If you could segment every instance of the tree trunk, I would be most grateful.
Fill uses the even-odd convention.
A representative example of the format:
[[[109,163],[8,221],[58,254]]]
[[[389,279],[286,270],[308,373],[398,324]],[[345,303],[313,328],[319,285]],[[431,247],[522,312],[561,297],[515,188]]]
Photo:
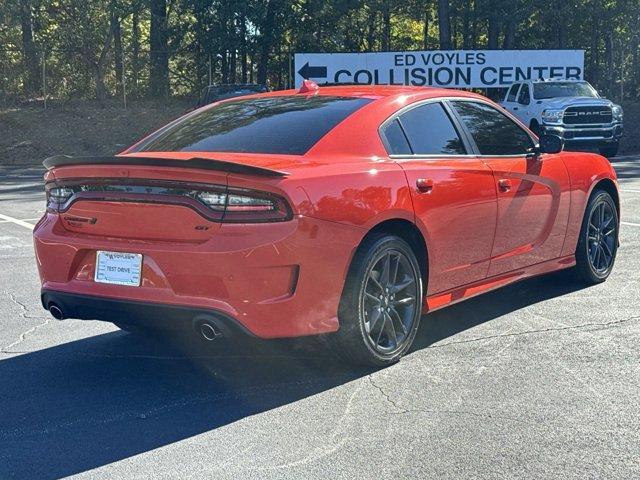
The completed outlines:
[[[472,42],[471,35],[471,1],[466,1],[463,10],[463,23],[462,28],[463,44],[463,48],[466,50],[470,50]]]
[[[368,22],[367,45],[367,51],[374,51],[375,44],[376,30],[376,21],[378,12],[374,9],[374,10],[370,11]]]
[[[228,53],[226,50],[222,52],[221,57],[221,83],[223,84],[227,84],[228,82]]]
[[[138,94],[140,69],[140,36],[139,13],[137,9],[133,11],[132,20],[132,56],[133,54],[132,63],[132,80],[134,91]]]
[[[516,25],[515,19],[511,16],[509,16],[506,22],[503,43],[503,49],[513,49],[515,45],[515,41]]]
[[[23,61],[25,70],[27,74],[26,80],[24,86],[24,94],[28,96],[38,92],[40,85],[40,71],[38,58],[33,38],[32,9],[31,0],[20,0],[20,14],[23,54]]]
[[[428,50],[430,46],[429,32],[430,16],[430,12],[431,2],[428,0],[424,7],[424,13],[423,36],[423,49]]]
[[[458,42],[459,22],[460,18],[457,11],[454,9],[452,12],[450,9],[450,13],[451,43],[451,48],[455,50],[458,49]]]
[[[451,29],[449,7],[449,0],[438,0],[438,13],[439,31],[439,35],[440,49],[445,50],[451,49]]]
[[[598,16],[594,15],[592,19],[591,40],[589,63],[589,75],[594,85],[599,86],[599,53],[600,41],[598,20]]]
[[[111,20],[110,18],[111,29],[113,33],[114,51],[114,62],[116,81],[117,86],[116,91],[119,96],[123,95],[123,84],[122,84],[124,75],[123,56],[123,51],[120,18],[118,17],[118,13],[115,9],[115,4],[112,2]]]
[[[150,69],[149,92],[150,96],[156,98],[168,98],[169,92],[168,40],[167,23],[167,9],[166,0],[150,0],[151,17],[150,40]]]
[[[241,36],[240,41],[241,45],[240,49],[241,59],[241,79],[242,83],[247,83],[247,42],[246,13],[243,6],[243,10],[240,19],[240,34]]]
[[[196,87],[199,93],[205,85],[209,83],[209,65],[210,57],[207,53],[206,23],[205,12],[202,2],[196,1],[193,6],[193,10],[195,21],[194,32],[196,41],[195,50],[196,83]]]
[[[613,35],[611,31],[606,33],[605,42],[605,56],[607,68],[607,73],[606,77],[607,81],[606,90],[608,96],[612,96],[614,89],[614,66],[613,57],[614,53],[613,44]]]
[[[235,48],[235,47],[230,51],[229,74],[229,83],[233,83],[232,84],[236,83],[237,65],[237,52]],[[232,43],[235,45],[235,42]]]
[[[108,54],[114,37],[114,25],[110,23],[110,27],[102,49],[94,65],[94,73],[95,85],[96,99],[101,102],[105,100],[108,94],[104,81],[106,62],[108,58]]]
[[[382,12],[383,22],[382,47],[382,51],[391,51],[391,9],[390,0],[385,0],[383,4],[383,8]]]
[[[479,20],[478,7],[479,0],[474,0],[473,9],[473,16],[471,30],[471,38],[472,36],[471,45],[472,50],[477,48],[478,34],[478,24]]]
[[[266,85],[269,60],[269,56],[271,52],[273,40],[273,30],[275,26],[275,18],[277,9],[279,5],[278,0],[269,0],[267,6],[265,19],[261,29],[261,35],[259,41],[260,60],[258,65],[257,78],[257,83]]]
[[[556,48],[561,49],[565,48],[565,34],[567,21],[566,6],[567,2],[563,0],[554,1],[554,5],[552,5],[553,17],[551,17],[555,20],[556,40]]]
[[[499,21],[498,14],[494,9],[489,13],[488,28],[488,36],[487,49],[498,49],[498,41],[500,30],[500,25]]]
[[[633,92],[631,92],[631,96],[639,94],[638,89],[640,79],[640,71],[639,56],[640,42],[638,36],[635,36],[631,46],[632,50],[632,65],[631,80],[633,87]]]

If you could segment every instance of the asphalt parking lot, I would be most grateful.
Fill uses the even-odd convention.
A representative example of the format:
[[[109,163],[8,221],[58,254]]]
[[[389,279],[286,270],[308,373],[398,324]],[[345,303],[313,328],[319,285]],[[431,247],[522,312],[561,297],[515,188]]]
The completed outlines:
[[[80,478],[485,478],[639,478],[640,470],[640,156],[624,156],[615,161],[621,184],[622,207],[621,246],[614,271],[607,283],[586,289],[562,273],[528,280],[424,317],[414,351],[393,367],[376,371],[347,368],[332,360],[315,344],[284,342],[203,349],[179,339],[155,340],[128,334],[105,322],[56,321],[42,310],[30,230],[44,208],[40,169],[0,169],[0,478],[57,478],[75,475]]]

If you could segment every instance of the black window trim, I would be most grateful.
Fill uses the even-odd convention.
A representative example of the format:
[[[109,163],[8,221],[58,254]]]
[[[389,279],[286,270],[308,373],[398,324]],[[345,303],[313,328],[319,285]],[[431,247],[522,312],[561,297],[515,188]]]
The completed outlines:
[[[485,155],[481,154],[470,132],[460,117],[451,104],[455,102],[466,102],[484,104],[504,115],[526,134],[531,140],[534,146],[538,145],[537,139],[510,114],[504,110],[498,108],[490,102],[475,98],[453,97],[448,97],[442,101],[444,101],[451,112],[455,117],[460,125],[469,141],[472,145],[472,151],[475,151],[474,157],[481,158],[526,158],[535,154],[532,152],[525,152],[520,154],[498,155]]]
[[[378,129],[379,136],[389,157],[394,160],[439,159],[453,158],[470,159],[479,156],[472,152],[477,152],[477,148],[470,137],[468,133],[457,116],[448,106],[446,102],[450,97],[439,97],[422,100],[405,106],[395,112],[383,122]],[[431,103],[439,103],[443,108],[454,128],[460,138],[467,153],[463,154],[393,154],[391,147],[384,133],[385,128],[394,121],[397,120],[412,152],[413,152],[413,147],[407,136],[403,125],[399,117],[412,109]]]

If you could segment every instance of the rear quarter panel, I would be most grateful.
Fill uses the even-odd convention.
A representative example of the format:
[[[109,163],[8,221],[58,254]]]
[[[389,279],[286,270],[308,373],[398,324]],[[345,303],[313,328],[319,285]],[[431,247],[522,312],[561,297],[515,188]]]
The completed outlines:
[[[394,218],[401,218],[413,221],[414,217],[411,197],[404,172],[395,162],[382,160],[374,161],[369,160],[361,162],[326,166],[320,171],[312,173],[305,177],[296,179],[297,187],[306,194],[304,200],[296,206],[298,214],[353,226],[366,230],[387,219]]]

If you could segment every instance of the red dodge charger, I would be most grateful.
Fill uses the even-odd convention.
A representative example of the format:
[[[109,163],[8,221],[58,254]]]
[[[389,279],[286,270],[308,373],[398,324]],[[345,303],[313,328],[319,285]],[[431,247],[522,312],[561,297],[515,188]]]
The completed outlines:
[[[398,360],[411,347],[422,314],[528,277],[571,267],[585,283],[603,282],[612,270],[618,245],[619,201],[615,172],[607,160],[595,154],[562,152],[561,139],[551,136],[536,137],[506,111],[480,95],[452,90],[390,86],[318,87],[307,81],[302,89],[258,94],[219,102],[187,114],[114,157],[52,157],[46,160],[47,211],[34,230],[42,303],[55,317],[107,320],[125,329],[187,325],[208,340],[240,333],[265,338],[327,334],[331,344],[350,361],[382,366]]]

